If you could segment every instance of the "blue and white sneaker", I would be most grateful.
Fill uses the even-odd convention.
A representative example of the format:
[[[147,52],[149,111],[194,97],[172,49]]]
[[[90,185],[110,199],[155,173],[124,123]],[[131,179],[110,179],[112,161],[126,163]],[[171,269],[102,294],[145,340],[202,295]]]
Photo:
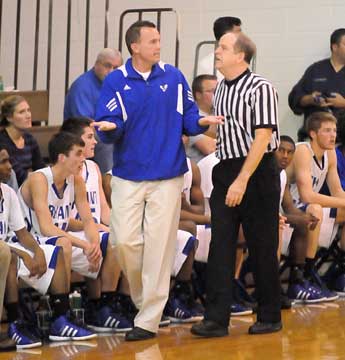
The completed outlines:
[[[311,279],[312,282],[318,286],[321,290],[322,294],[324,297],[325,298],[324,301],[333,301],[339,298],[339,296],[336,292],[329,290],[327,286],[323,280],[321,278],[315,269],[312,269],[309,275]]]
[[[231,306],[231,316],[238,316],[249,315],[253,314],[253,309],[249,307],[247,307],[241,304],[237,303],[233,303]]]
[[[307,281],[305,281],[301,284],[298,283],[289,285],[287,292],[288,297],[292,300],[297,303],[318,303],[324,301],[325,301],[325,297],[320,289],[312,285]]]
[[[126,332],[130,331],[133,327],[132,322],[122,315],[114,312],[110,306],[104,305],[97,310],[92,314],[90,319],[87,320],[87,326],[96,332],[102,333],[111,332]]]
[[[192,308],[190,308],[182,301],[179,298],[171,296],[168,301],[166,305],[164,310],[164,314],[171,320],[171,323],[189,323],[198,321],[194,319],[193,315]]]
[[[33,335],[22,321],[17,321],[10,323],[8,329],[8,336],[16,342],[16,345],[17,349],[26,349],[43,346],[42,345],[42,343],[40,339]]]
[[[170,318],[166,316],[163,314],[161,317],[159,324],[159,327],[164,327],[169,326],[171,322]]]
[[[52,341],[56,341],[79,340],[86,340],[91,339],[97,337],[97,334],[83,327],[77,325],[73,322],[67,319],[67,318],[64,314],[53,321],[51,324],[49,332],[49,339]]]

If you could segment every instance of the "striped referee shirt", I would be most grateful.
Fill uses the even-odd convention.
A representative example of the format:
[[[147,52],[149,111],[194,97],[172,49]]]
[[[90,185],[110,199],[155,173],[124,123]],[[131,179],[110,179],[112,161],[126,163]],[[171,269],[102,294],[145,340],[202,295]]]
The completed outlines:
[[[216,156],[221,160],[246,157],[247,156],[255,136],[255,130],[259,128],[272,128],[273,130],[271,139],[266,152],[270,152],[276,150],[279,144],[279,135],[278,116],[277,93],[274,87],[267,80],[256,74],[249,71],[248,69],[238,77],[231,81],[223,79],[217,88],[215,94],[214,102],[215,114],[224,116],[224,125],[218,125],[217,138],[217,147]]]

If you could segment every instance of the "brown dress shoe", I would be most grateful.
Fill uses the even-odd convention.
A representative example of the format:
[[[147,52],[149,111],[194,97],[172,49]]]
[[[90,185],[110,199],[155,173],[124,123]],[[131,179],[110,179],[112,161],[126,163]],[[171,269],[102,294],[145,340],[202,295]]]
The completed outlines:
[[[9,351],[16,350],[16,342],[8,337],[7,333],[0,333],[0,351]]]

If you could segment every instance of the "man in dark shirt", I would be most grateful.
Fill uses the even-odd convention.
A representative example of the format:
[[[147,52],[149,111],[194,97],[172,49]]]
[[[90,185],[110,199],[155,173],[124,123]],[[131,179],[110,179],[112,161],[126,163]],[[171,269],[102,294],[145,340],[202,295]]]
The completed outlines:
[[[333,32],[330,39],[331,57],[312,64],[306,71],[303,76],[293,88],[289,95],[289,105],[293,112],[299,115],[304,113],[304,120],[312,113],[316,111],[325,111],[332,112],[336,117],[339,110],[345,107],[345,28],[340,28]],[[303,141],[306,136],[305,127],[305,120],[304,124],[298,133],[298,140]]]

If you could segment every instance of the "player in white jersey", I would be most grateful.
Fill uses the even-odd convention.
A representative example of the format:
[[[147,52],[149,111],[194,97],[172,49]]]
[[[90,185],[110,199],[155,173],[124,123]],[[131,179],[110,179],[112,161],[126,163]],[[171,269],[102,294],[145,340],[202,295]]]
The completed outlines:
[[[304,202],[305,206],[300,208],[304,209],[313,204],[313,209],[311,213],[322,221],[319,239],[323,241],[328,237],[327,246],[329,246],[334,222],[339,224],[345,222],[345,193],[342,189],[337,171],[337,160],[335,151],[336,131],[336,119],[332,114],[325,112],[317,112],[310,115],[307,121],[307,131],[310,138],[310,143],[297,145],[296,151],[293,161],[287,169],[288,178],[290,183],[295,185],[294,193],[298,192],[298,199],[295,194],[295,202],[299,204]],[[329,291],[319,277],[315,268],[315,257],[317,250],[318,243],[310,241],[308,235],[308,245],[305,269],[305,275],[321,288],[323,294],[328,300],[336,298],[337,295]],[[330,196],[319,193],[324,178],[330,191]],[[343,231],[341,237],[340,244],[345,250],[345,237]],[[322,231],[322,227],[329,227],[326,231]]]
[[[53,137],[49,143],[49,153],[52,166],[32,173],[19,189],[19,199],[32,233],[47,236],[54,234],[67,238],[68,242],[61,244],[59,239],[54,243],[63,247],[65,262],[69,267],[68,275],[70,280],[70,270],[72,269],[80,274],[85,276],[88,287],[88,297],[94,308],[92,320],[87,324],[97,332],[116,331],[127,331],[131,329],[131,325],[126,319],[118,318],[114,315],[110,306],[105,305],[105,295],[100,292],[114,291],[112,273],[113,275],[113,258],[111,246],[108,246],[108,234],[100,234],[92,216],[87,199],[84,179],[80,176],[85,158],[84,152],[85,142],[79,137],[71,133],[61,132]],[[82,221],[71,220],[71,210],[74,203]],[[83,233],[77,232],[78,237],[73,231],[79,231],[83,228]]]
[[[80,117],[65,120],[60,130],[76,135],[81,138],[85,144],[84,151],[85,159],[81,173],[85,183],[88,202],[90,206],[92,216],[101,234],[105,233],[109,234],[110,209],[106,200],[102,185],[102,178],[100,170],[98,166],[94,161],[89,159],[94,158],[94,151],[96,143],[95,134],[93,125],[95,124],[91,119]],[[107,305],[111,305],[113,309],[113,314],[119,321],[122,317],[120,307],[113,306],[123,298],[115,291],[118,285],[121,270],[116,260],[114,251],[110,250],[107,255],[108,262],[112,264],[108,277],[110,282],[106,287],[101,289],[103,302]],[[74,228],[82,230],[82,223],[80,220],[80,216],[74,207],[72,210],[72,216],[76,221],[72,220]],[[87,314],[93,314],[92,309],[88,309]],[[128,314],[122,314],[123,316],[128,318]]]
[[[0,146],[0,241],[8,241],[12,254],[12,258],[7,278],[6,289],[6,302],[7,316],[9,323],[8,332],[10,337],[16,341],[18,348],[30,348],[42,345],[41,341],[27,329],[25,324],[19,320],[18,303],[18,289],[17,276],[24,280],[27,284],[43,294],[49,291],[51,295],[52,305],[54,312],[48,338],[55,341],[68,340],[85,340],[97,336],[91,332],[78,326],[67,319],[66,315],[69,309],[69,289],[63,255],[59,247],[48,245],[38,245],[47,239],[37,237],[36,240],[27,230],[18,199],[13,189],[2,182],[9,179],[11,167],[7,150]]]
[[[303,272],[307,250],[308,240],[317,243],[320,230],[320,223],[318,219],[309,212],[315,209],[310,203],[305,212],[297,208],[294,204],[287,180],[286,169],[292,161],[295,150],[295,142],[288,136],[281,136],[279,148],[275,153],[276,160],[278,165],[281,170],[281,210],[286,219],[286,225],[283,230],[282,237],[282,247],[281,251],[283,255],[289,255],[288,264],[290,268],[289,284],[287,293],[290,299],[295,302],[316,303],[324,300],[323,295],[319,289],[314,287],[305,280]]]

